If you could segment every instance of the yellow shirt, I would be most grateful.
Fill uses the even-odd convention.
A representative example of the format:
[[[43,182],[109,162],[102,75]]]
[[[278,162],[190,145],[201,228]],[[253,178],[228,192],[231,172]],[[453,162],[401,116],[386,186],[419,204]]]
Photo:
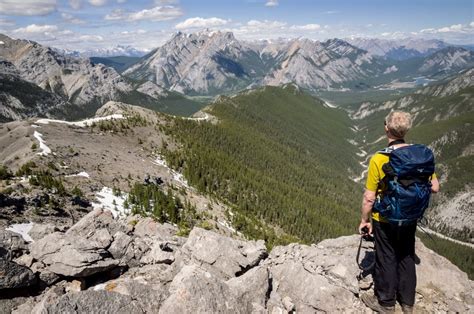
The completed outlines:
[[[386,163],[389,162],[389,155],[378,152],[374,154],[370,160],[369,165],[367,178],[366,185],[366,189],[371,191],[376,192],[376,196],[380,195],[386,188],[382,179],[385,177],[385,174],[381,167]],[[380,213],[372,212],[372,219],[377,221],[386,222],[382,217],[378,214]],[[436,178],[436,174],[432,174],[432,179]]]

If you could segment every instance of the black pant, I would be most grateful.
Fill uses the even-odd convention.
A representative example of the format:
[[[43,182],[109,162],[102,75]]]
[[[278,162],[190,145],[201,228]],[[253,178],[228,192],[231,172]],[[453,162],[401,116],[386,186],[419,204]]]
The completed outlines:
[[[375,293],[381,305],[386,306],[394,306],[397,300],[402,304],[413,306],[415,301],[416,279],[415,256],[415,239],[416,225],[404,226],[399,227],[388,223],[384,223],[373,221],[373,225],[375,240],[375,254],[376,258],[374,279],[375,289]]]

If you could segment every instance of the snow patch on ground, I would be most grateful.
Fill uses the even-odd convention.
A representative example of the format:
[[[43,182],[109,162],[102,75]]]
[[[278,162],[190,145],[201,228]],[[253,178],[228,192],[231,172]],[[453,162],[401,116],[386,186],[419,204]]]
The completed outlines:
[[[243,235],[240,232],[236,231],[236,229],[232,227],[230,223],[224,220],[218,220],[217,223],[222,226],[228,230],[233,233],[238,233],[236,234]]]
[[[79,173],[71,175],[67,175],[66,177],[81,177],[90,178],[90,175],[86,172],[79,172]]]
[[[31,127],[34,128],[40,128],[40,126],[35,124],[32,124]]]
[[[34,137],[38,140],[40,144],[40,149],[43,150],[39,153],[37,154],[40,155],[45,156],[51,153],[51,149],[45,144],[45,142],[42,137],[43,135],[40,133],[36,131],[34,133]]]
[[[100,208],[111,211],[115,219],[116,218],[125,216],[130,213],[130,210],[124,208],[124,202],[127,198],[127,194],[122,192],[120,196],[115,196],[112,189],[107,187],[103,187],[101,191],[96,194],[97,199],[99,203],[92,202],[93,209]]]
[[[74,122],[62,120],[46,119],[40,119],[36,121],[37,123],[41,124],[58,123],[77,126],[80,127],[86,127],[91,125],[95,122],[117,119],[122,119],[124,118],[122,114],[112,114],[114,115],[109,115],[104,117],[100,117],[92,118],[80,121],[76,121]]]
[[[156,159],[153,162],[154,164],[167,168],[173,179],[175,181],[180,185],[187,188],[191,189],[190,185],[189,184],[182,174],[172,169],[167,165],[166,161],[162,156],[158,155]]]
[[[13,224],[6,228],[6,230],[16,233],[22,236],[23,239],[27,242],[34,242],[34,241],[28,233],[32,229],[33,225],[33,223],[31,222],[29,223]]]

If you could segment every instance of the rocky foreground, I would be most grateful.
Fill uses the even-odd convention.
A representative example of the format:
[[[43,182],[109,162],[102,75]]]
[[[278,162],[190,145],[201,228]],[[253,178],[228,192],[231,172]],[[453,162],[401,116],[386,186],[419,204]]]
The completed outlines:
[[[170,225],[157,223],[150,218],[132,217],[116,221],[109,211],[97,209],[88,214],[67,231],[61,232],[51,225],[35,225],[28,233],[33,240],[28,245],[20,234],[0,229],[0,313],[248,313],[283,313],[295,311],[302,313],[325,312],[370,312],[361,302],[358,297],[362,290],[371,288],[370,274],[359,283],[357,277],[359,270],[354,260],[360,238],[356,235],[327,240],[311,246],[297,244],[275,247],[271,252],[267,251],[263,241],[241,241],[199,228],[194,228],[187,238],[176,235],[177,229]],[[424,312],[472,312],[474,308],[474,284],[466,275],[444,258],[436,254],[417,240],[418,268],[417,310]],[[369,249],[365,254],[364,263],[369,263],[373,256]]]

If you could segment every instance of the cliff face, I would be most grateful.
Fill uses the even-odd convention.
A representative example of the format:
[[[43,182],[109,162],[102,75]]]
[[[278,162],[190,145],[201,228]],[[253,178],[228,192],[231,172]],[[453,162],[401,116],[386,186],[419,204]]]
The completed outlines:
[[[23,229],[23,236],[31,242],[27,245],[18,233],[1,230],[1,271],[0,289],[12,298],[0,300],[1,312],[28,313],[143,313],[279,313],[295,311],[303,313],[321,312],[370,312],[358,298],[363,289],[371,289],[370,274],[361,283],[357,279],[359,270],[354,260],[360,238],[355,235],[326,240],[311,246],[296,244],[275,247],[268,253],[262,241],[241,241],[199,228],[193,229],[187,238],[176,235],[176,227],[136,216],[116,221],[108,210],[95,209],[64,233],[49,225],[33,225]],[[469,312],[474,309],[473,283],[466,275],[444,258],[436,254],[417,241],[418,266],[417,310],[429,312],[449,311]],[[31,291],[30,297],[15,297],[15,291],[27,288]],[[365,263],[374,258],[371,250],[364,248],[363,257]]]

